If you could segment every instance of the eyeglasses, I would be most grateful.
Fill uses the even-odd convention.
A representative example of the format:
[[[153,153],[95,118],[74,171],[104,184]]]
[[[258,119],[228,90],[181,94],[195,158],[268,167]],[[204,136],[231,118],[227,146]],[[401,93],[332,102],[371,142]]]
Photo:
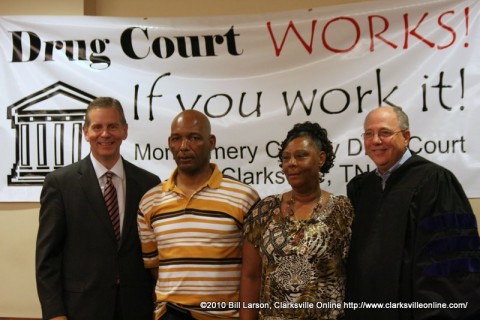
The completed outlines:
[[[367,131],[362,134],[362,137],[366,140],[371,140],[377,135],[380,140],[386,140],[392,137],[396,134],[405,131],[403,130],[393,131],[386,129],[381,129],[376,133],[373,131]]]

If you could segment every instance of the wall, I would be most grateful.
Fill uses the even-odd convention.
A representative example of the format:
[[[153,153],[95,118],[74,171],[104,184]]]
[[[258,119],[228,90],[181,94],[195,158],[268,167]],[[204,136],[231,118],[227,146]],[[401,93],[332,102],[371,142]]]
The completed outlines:
[[[194,0],[182,0],[172,1],[160,0],[156,1],[146,0],[49,0],[0,0],[0,15],[89,15],[135,17],[162,17],[249,14],[289,10],[338,4],[339,0],[245,0],[241,1],[209,0],[198,1]],[[0,203],[0,317],[41,317],[40,308],[36,293],[34,271],[35,239],[38,226],[38,203]],[[472,199],[472,204],[477,215],[480,222],[480,199]],[[343,0],[342,3],[360,2],[360,0]]]

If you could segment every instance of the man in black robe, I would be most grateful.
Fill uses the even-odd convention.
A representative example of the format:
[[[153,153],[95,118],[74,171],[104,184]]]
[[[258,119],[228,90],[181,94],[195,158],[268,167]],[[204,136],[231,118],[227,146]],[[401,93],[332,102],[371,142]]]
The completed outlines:
[[[348,320],[445,319],[480,319],[480,243],[475,216],[461,185],[453,174],[444,168],[410,152],[408,145],[410,134],[407,115],[399,107],[380,107],[369,113],[365,119],[363,136],[366,151],[377,167],[375,171],[364,173],[354,178],[348,183],[347,192],[355,210],[347,272],[346,309]]]

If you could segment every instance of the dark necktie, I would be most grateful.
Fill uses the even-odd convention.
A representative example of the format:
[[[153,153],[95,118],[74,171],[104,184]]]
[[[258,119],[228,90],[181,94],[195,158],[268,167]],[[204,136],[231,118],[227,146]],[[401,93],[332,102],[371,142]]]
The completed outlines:
[[[120,239],[120,224],[119,207],[117,198],[117,194],[114,184],[113,186],[112,178],[113,174],[110,170],[105,174],[107,179],[106,184],[104,190],[104,197],[107,208],[112,224],[117,241],[121,240]]]

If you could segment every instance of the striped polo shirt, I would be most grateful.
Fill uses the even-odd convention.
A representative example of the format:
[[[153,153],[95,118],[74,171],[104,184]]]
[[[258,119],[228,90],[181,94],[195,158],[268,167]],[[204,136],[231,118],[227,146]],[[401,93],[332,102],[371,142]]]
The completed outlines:
[[[170,302],[190,311],[198,319],[238,318],[238,310],[229,306],[228,302],[235,302],[239,300],[239,286],[241,266],[242,221],[250,209],[259,199],[257,192],[251,187],[232,178],[223,176],[216,164],[211,164],[213,172],[209,180],[188,199],[175,184],[177,170],[164,182],[153,188],[145,194],[140,204],[138,223],[145,268],[158,268],[158,280],[156,286],[157,308],[156,312],[157,316],[164,313],[166,302]],[[227,302],[226,304],[210,305],[208,309],[200,307],[201,302]]]

